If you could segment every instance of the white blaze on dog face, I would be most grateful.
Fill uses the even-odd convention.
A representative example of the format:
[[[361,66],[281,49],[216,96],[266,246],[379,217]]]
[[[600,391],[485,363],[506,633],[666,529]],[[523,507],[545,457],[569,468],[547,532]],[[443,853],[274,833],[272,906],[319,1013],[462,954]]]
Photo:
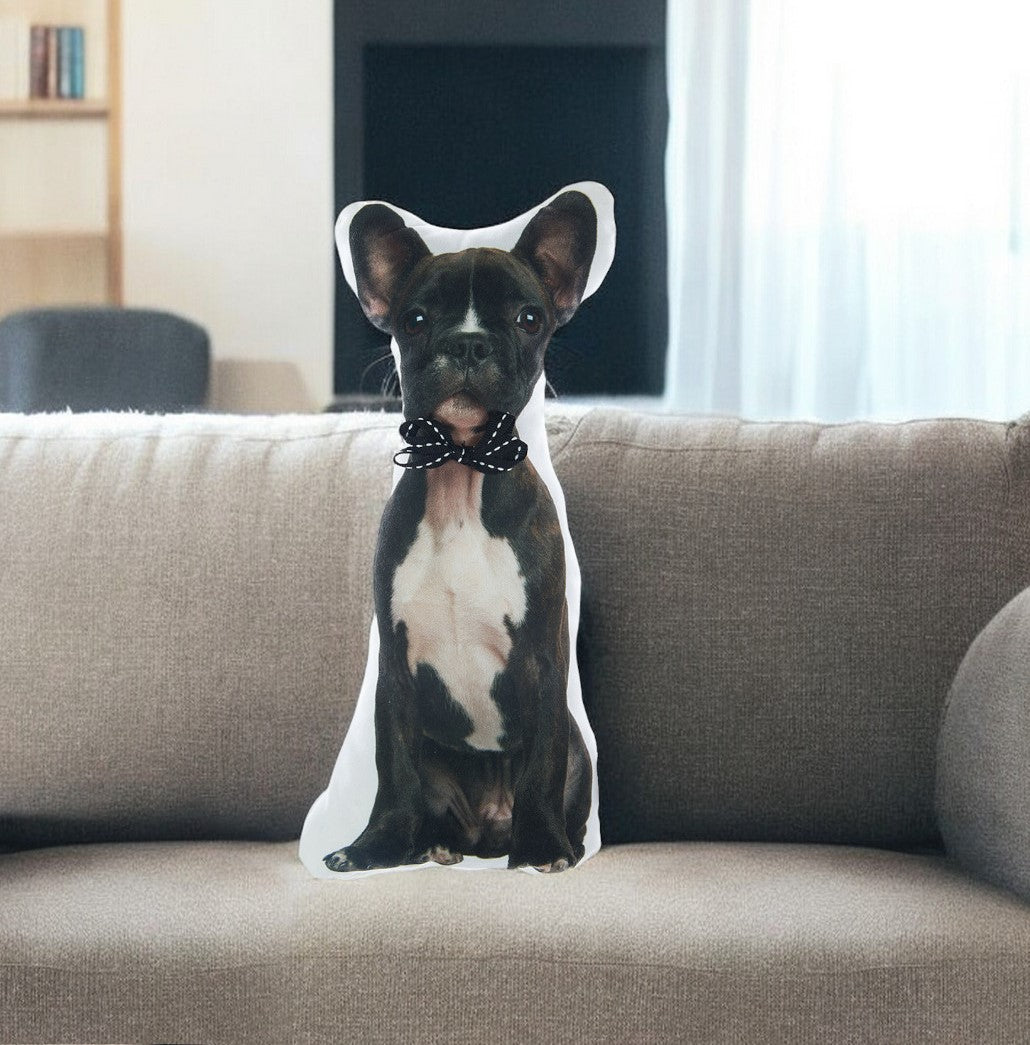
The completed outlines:
[[[457,328],[457,333],[478,334],[485,333],[475,308],[474,303],[470,300],[469,306],[464,318],[461,326]]]
[[[457,328],[456,333],[463,334],[486,334],[476,309],[474,295],[475,263],[475,256],[473,252],[470,256],[468,306],[461,325]]]
[[[471,260],[469,278],[469,297],[467,309],[461,325],[456,332],[462,334],[484,334],[485,331],[475,306],[474,291],[475,265],[475,257],[473,253]]]
[[[394,574],[391,604],[394,626],[403,621],[407,632],[409,669],[414,676],[420,663],[433,668],[453,700],[467,713],[474,729],[465,742],[479,750],[499,750],[504,732],[503,718],[490,693],[496,676],[505,669],[512,644],[506,620],[518,627],[526,613],[526,596],[523,578],[513,549],[507,540],[491,536],[483,525],[480,512],[483,475],[456,464],[446,464],[427,477],[426,513],[418,526],[415,541]]]

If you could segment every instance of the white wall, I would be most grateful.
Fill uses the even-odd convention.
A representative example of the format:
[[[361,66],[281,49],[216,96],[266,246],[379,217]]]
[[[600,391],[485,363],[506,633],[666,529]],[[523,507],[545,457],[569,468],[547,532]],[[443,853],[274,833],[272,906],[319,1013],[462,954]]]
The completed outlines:
[[[125,304],[169,309],[195,319],[209,330],[215,362],[213,406],[229,410],[318,409],[331,398],[333,301],[332,10],[330,0],[131,0],[123,4],[123,203]]]

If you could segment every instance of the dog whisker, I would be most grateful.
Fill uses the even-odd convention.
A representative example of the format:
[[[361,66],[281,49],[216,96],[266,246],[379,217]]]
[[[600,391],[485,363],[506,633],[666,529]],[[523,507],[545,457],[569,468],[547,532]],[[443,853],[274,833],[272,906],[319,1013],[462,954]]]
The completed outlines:
[[[370,372],[377,366],[388,360],[390,361],[390,368],[386,376],[381,384],[381,389],[385,392],[385,384],[396,373],[392,361],[392,353],[388,350],[368,364],[363,370],[359,382],[359,392],[364,392],[365,386],[365,381]]]

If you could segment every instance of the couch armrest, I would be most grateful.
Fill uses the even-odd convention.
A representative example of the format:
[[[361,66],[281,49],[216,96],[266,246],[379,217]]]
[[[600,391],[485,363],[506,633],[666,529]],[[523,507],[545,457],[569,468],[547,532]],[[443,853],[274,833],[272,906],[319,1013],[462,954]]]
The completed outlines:
[[[969,872],[1013,891],[1030,901],[1030,587],[1004,606],[973,641],[957,672],[945,706],[938,745],[936,800],[938,821],[947,852]]]

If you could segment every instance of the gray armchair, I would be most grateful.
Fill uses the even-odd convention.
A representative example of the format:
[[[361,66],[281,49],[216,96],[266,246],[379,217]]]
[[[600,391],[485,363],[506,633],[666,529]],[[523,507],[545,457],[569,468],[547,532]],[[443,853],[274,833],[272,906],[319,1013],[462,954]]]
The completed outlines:
[[[105,307],[36,309],[17,312],[0,320],[0,411],[30,413],[51,411],[134,410],[157,413],[175,412],[204,407],[207,394],[210,364],[210,341],[204,328],[182,317],[156,310]]]

